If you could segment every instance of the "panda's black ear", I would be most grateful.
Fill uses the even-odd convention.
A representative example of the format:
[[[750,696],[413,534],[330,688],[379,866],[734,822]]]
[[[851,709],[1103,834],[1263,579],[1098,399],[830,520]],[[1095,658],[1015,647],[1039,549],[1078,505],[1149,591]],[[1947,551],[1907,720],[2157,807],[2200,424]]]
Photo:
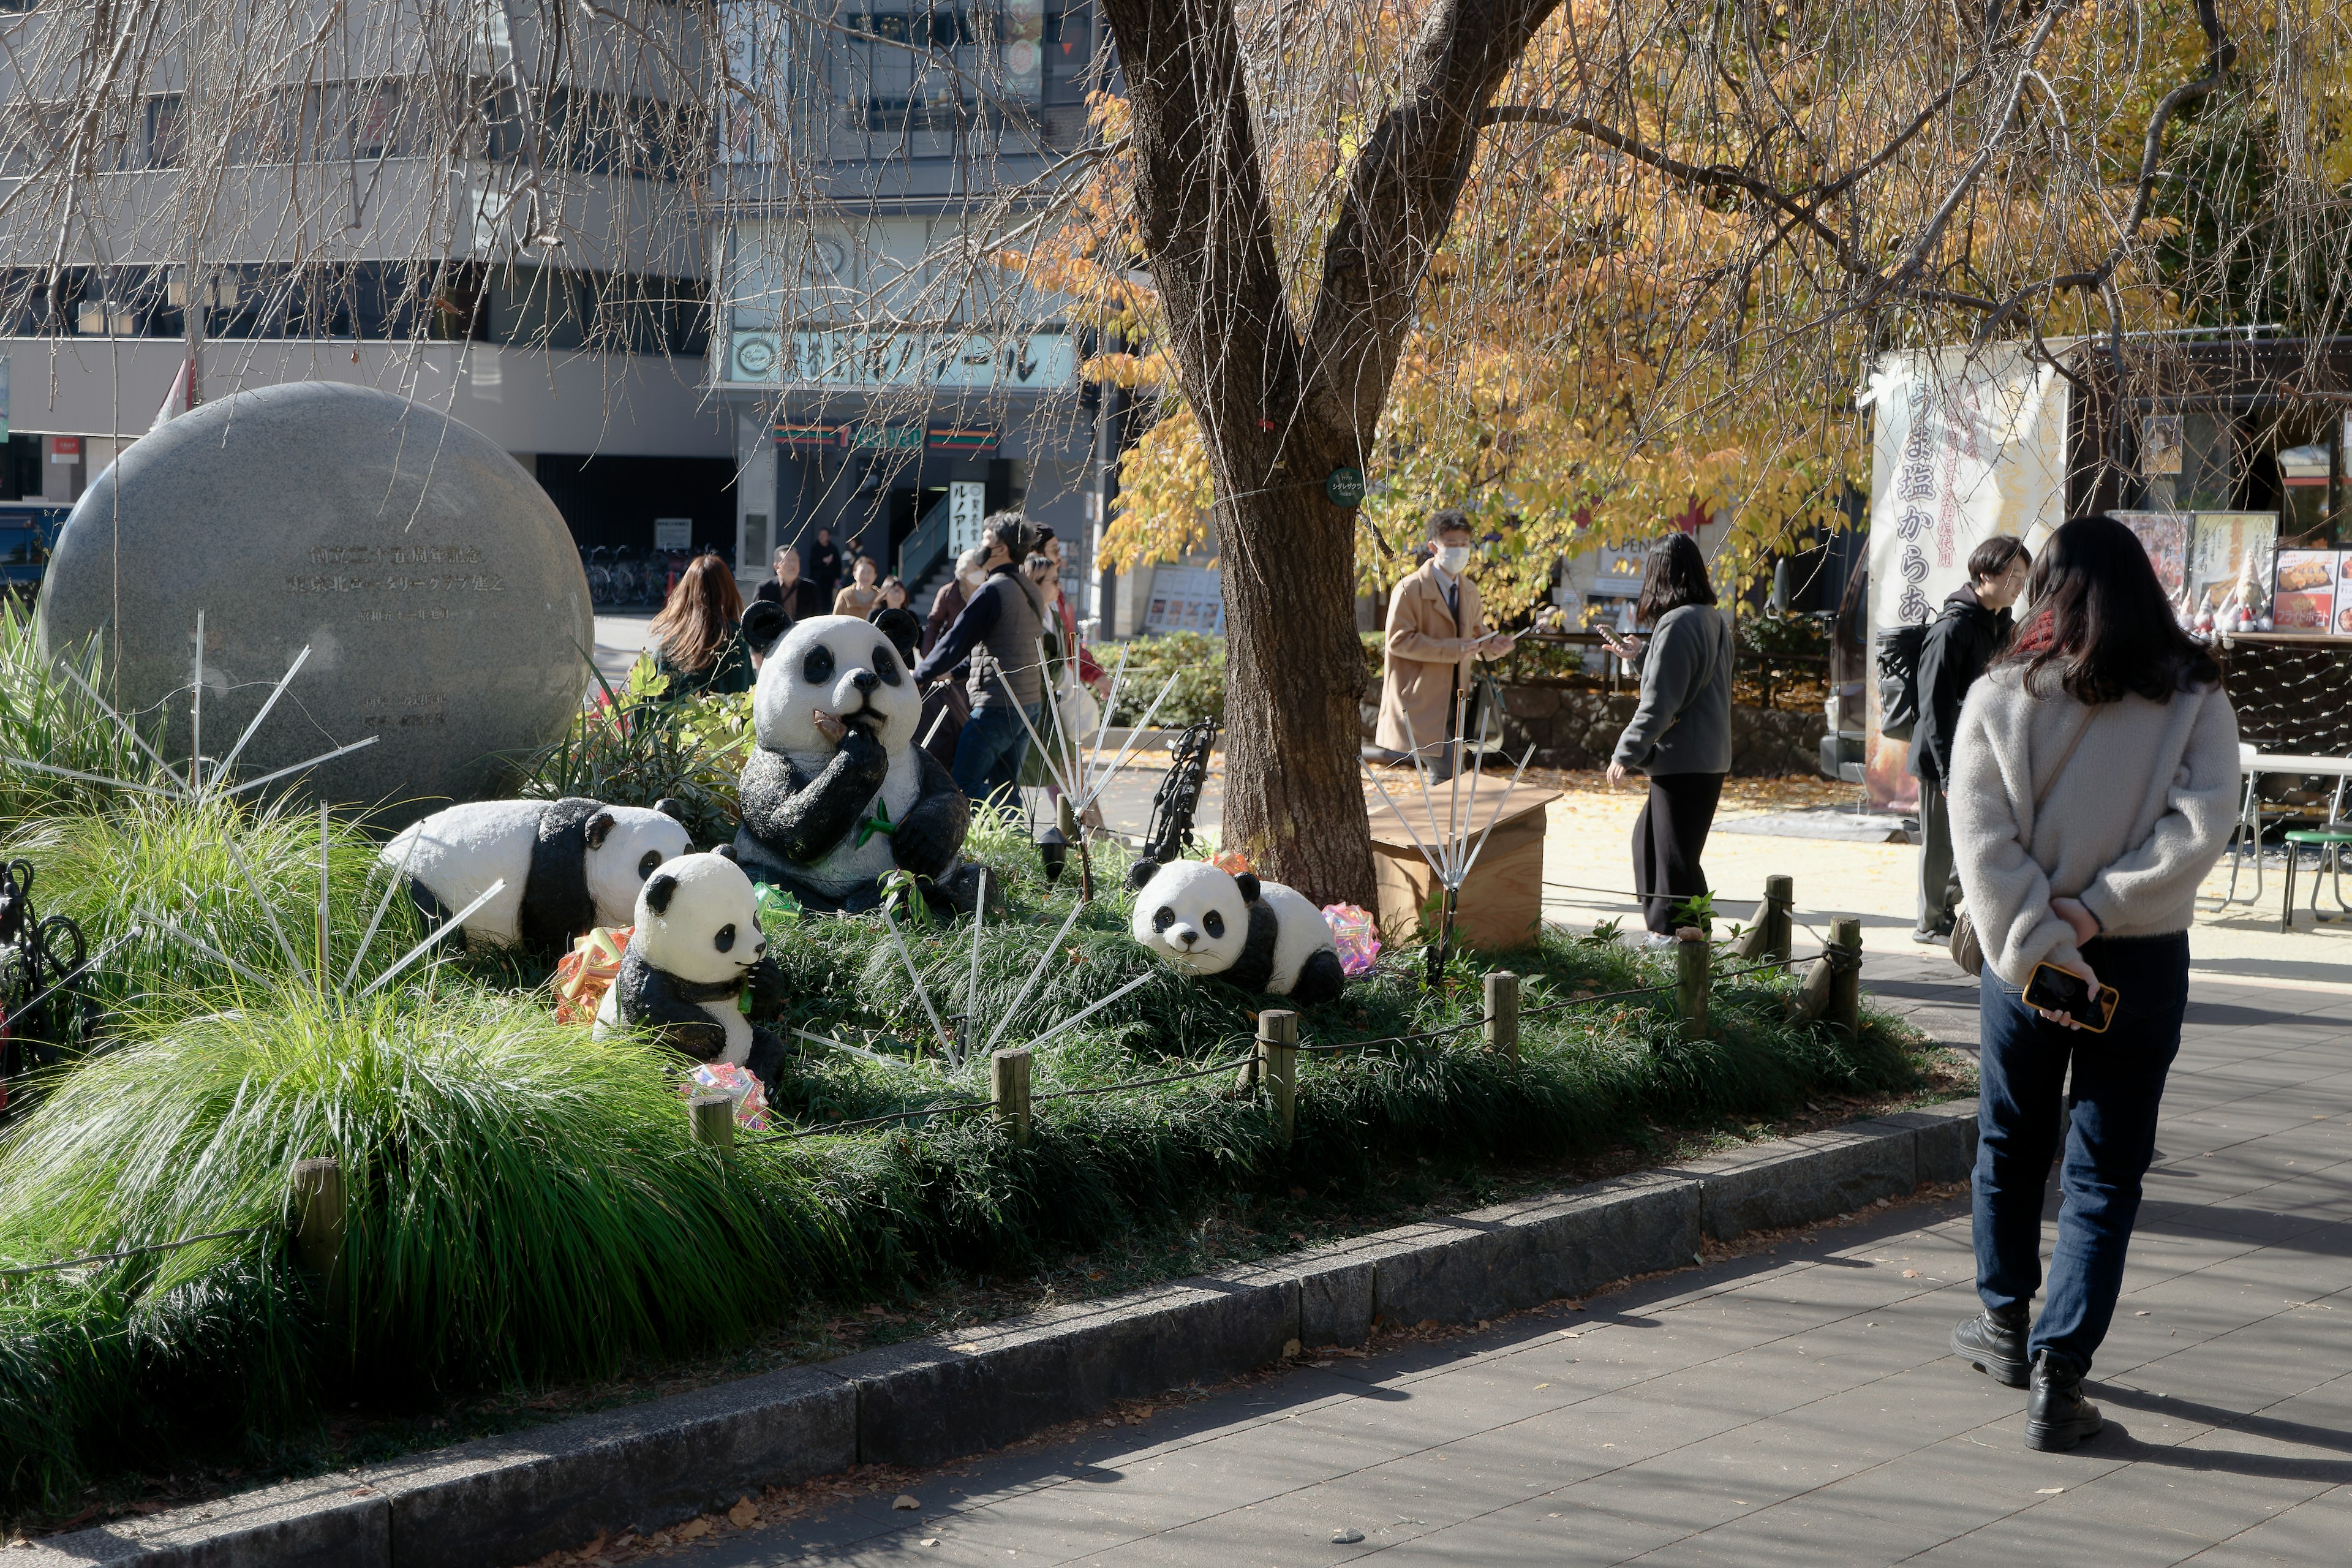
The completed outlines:
[[[651,809],[657,813],[683,825],[685,811],[682,802],[673,797],[664,797],[656,801]]]
[[[1131,863],[1128,870],[1126,879],[1130,890],[1139,891],[1148,885],[1160,868],[1159,863],[1148,858],[1142,858]]]
[[[1242,872],[1235,876],[1234,880],[1245,903],[1256,903],[1260,896],[1260,884],[1258,879],[1251,872]]]
[[[740,632],[746,645],[751,651],[764,658],[790,628],[791,617],[780,604],[766,600],[756,600],[745,608],[740,622]]]
[[[677,876],[665,872],[656,872],[646,883],[644,889],[644,897],[649,911],[656,915],[664,914],[680,883]]]
[[[583,826],[586,845],[591,849],[600,848],[615,826],[616,821],[612,812],[608,809],[597,811]]]

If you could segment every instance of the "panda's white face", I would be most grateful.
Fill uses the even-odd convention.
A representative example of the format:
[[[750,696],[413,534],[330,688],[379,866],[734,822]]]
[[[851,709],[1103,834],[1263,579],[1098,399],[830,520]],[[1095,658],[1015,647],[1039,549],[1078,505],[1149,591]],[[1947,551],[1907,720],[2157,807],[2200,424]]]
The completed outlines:
[[[598,924],[614,929],[630,922],[646,881],[660,865],[687,854],[691,843],[684,826],[665,814],[639,806],[612,805],[604,807],[588,824],[587,880]]]
[[[646,881],[635,902],[635,936],[653,968],[696,984],[719,984],[736,980],[762,958],[767,945],[758,921],[755,891],[748,876],[732,861],[712,853],[685,855],[662,864]]]
[[[1177,859],[1162,867],[1136,896],[1130,931],[1136,940],[1178,970],[1193,974],[1215,974],[1231,968],[1241,957],[1248,936],[1249,912],[1239,885],[1232,875],[1206,862]]]
[[[814,721],[816,710],[864,726],[895,756],[910,745],[920,713],[921,697],[890,642],[869,623],[850,616],[811,616],[793,626],[765,657],[753,698],[758,742],[766,750],[782,752],[813,772],[837,749]]]

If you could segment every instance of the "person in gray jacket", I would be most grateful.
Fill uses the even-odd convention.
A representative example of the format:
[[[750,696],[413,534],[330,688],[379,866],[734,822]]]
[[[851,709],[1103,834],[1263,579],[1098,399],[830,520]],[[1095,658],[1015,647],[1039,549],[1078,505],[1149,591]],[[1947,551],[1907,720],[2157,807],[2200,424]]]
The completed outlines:
[[[1952,743],[1948,805],[1965,907],[1981,944],[1979,1147],[1972,1184],[1976,1286],[1985,1311],[1953,1330],[1954,1352],[2002,1383],[2030,1389],[2023,1436],[2034,1449],[2067,1449],[2101,1430],[2102,1417],[2081,1386],[2115,1312],[2169,1066],[2179,1048],[2188,997],[2190,926],[2198,889],[2236,827],[2240,771],[2235,718],[2212,655],[2182,632],[2137,535],[2112,517],[2073,519],[2055,531],[2031,572],[2029,612],[2011,648],[1969,692]],[[2067,1016],[2027,1005],[2022,994],[2042,964],[2112,991],[2112,1011],[2085,1032]],[[2032,1321],[2032,1297],[2044,1282],[2041,1253],[2046,1184],[2063,1135],[2062,1198],[2041,1317]]]
[[[1649,775],[1649,796],[1632,835],[1634,880],[1652,946],[1670,943],[1677,925],[1687,923],[1688,902],[1709,890],[1699,861],[1731,760],[1730,718],[1734,647],[1731,622],[1718,610],[1704,557],[1689,536],[1675,532],[1652,546],[1635,607],[1635,619],[1654,628],[1647,647],[1602,635],[1612,652],[1640,666],[1640,697],[1636,711],[1622,734],[1607,773],[1612,787],[1633,771]]]

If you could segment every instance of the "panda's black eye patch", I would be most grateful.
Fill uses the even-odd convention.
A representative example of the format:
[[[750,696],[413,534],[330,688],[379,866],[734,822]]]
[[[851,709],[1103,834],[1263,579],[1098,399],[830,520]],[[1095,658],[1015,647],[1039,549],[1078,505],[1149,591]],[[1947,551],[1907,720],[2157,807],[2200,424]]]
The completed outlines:
[[[821,643],[810,649],[804,658],[802,673],[804,681],[815,685],[829,684],[835,668],[835,660],[832,649]]]
[[[1201,922],[1203,930],[1211,938],[1221,938],[1224,933],[1224,921],[1221,912],[1213,910],[1204,914]]]
[[[722,952],[730,951],[736,940],[737,929],[734,924],[730,923],[720,928],[714,935],[713,940],[716,950]]]
[[[901,669],[894,649],[886,644],[876,647],[874,658],[874,668],[884,684],[893,687],[899,685],[901,680]]]
[[[663,858],[659,850],[649,850],[641,858],[637,869],[640,879],[649,877],[662,862]]]
[[[1174,921],[1175,916],[1172,907],[1163,906],[1157,910],[1152,919],[1152,928],[1156,932],[1167,931]]]

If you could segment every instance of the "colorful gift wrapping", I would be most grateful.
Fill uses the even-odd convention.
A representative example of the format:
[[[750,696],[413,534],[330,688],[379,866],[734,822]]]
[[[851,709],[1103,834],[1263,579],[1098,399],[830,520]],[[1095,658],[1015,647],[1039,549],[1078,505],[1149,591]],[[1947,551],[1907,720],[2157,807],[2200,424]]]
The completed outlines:
[[[765,1131],[771,1127],[762,1083],[743,1066],[720,1063],[698,1066],[691,1075],[692,1089],[688,1091],[725,1095],[734,1101],[734,1115],[738,1126],[747,1131]]]
[[[1371,971],[1381,949],[1375,917],[1365,909],[1344,903],[1325,906],[1322,912],[1331,929],[1346,975],[1353,979]]]
[[[1251,873],[1254,869],[1246,855],[1237,850],[1221,851],[1211,858],[1211,864],[1234,877]]]
[[[573,951],[558,961],[555,977],[555,1012],[561,1023],[592,1025],[604,994],[617,974],[633,926],[615,931],[599,927],[576,941]]]

